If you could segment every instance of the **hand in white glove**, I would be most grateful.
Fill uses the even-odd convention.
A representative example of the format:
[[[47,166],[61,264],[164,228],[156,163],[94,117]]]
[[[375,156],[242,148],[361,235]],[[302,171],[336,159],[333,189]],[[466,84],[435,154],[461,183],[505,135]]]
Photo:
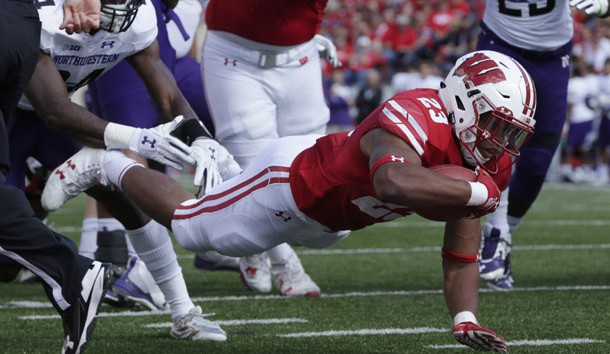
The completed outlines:
[[[178,170],[182,170],[182,163],[194,164],[195,160],[191,155],[191,151],[189,147],[171,134],[183,119],[183,116],[178,116],[171,122],[159,125],[155,127],[147,129],[137,128],[114,123],[109,123],[104,134],[104,140],[108,149],[112,150],[117,149],[119,150],[128,149],[137,153],[143,157],[151,159]]]
[[[570,0],[570,6],[574,7],[588,15],[593,16],[602,16],[607,14],[609,5],[608,0]]]
[[[341,62],[338,58],[337,50],[335,46],[331,40],[321,35],[317,34],[314,37],[318,51],[321,57],[325,58],[330,61],[333,67],[337,68],[341,66]]]
[[[197,163],[193,184],[200,187],[200,189],[196,196],[200,197],[206,194],[209,190],[223,181],[241,173],[241,169],[227,150],[215,140],[207,138],[198,138],[192,143],[191,148]]]

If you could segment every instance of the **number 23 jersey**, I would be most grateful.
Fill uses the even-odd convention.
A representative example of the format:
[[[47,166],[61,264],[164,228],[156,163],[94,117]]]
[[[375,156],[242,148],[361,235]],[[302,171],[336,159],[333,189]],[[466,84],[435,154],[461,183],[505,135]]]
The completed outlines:
[[[370,176],[369,159],[360,151],[360,140],[364,134],[374,129],[381,128],[403,139],[420,157],[424,167],[446,164],[462,165],[462,158],[459,148],[454,139],[445,108],[442,104],[437,90],[420,89],[398,93],[373,112],[353,131],[327,135],[317,140],[316,144],[300,153],[295,159],[290,169],[290,184],[295,201],[300,210],[313,219],[334,230],[356,230],[377,223],[392,220],[412,213],[408,207],[384,203],[377,198]]]
[[[84,86],[115,65],[125,58],[141,51],[151,45],[156,38],[157,32],[155,9],[149,0],[140,6],[134,21],[127,31],[119,33],[110,33],[104,30],[97,30],[94,34],[82,33],[69,35],[58,28],[63,21],[63,0],[40,0],[34,3],[38,9],[40,19],[42,23],[40,49],[44,53],[50,56],[65,83],[67,91],[71,94],[79,88]],[[23,109],[34,110],[23,95],[18,106]]]

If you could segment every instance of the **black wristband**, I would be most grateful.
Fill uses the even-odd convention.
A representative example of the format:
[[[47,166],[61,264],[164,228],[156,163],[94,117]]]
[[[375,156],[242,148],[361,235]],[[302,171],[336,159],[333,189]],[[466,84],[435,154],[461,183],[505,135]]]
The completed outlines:
[[[197,138],[201,137],[212,138],[210,133],[199,119],[187,119],[182,125],[180,132],[180,140],[187,144],[189,147]]]

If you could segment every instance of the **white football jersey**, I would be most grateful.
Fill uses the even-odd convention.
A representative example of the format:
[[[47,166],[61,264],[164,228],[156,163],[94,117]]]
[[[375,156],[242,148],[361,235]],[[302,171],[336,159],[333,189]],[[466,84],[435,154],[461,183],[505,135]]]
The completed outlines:
[[[586,98],[589,96],[596,96],[599,92],[599,81],[596,75],[590,74],[584,77],[571,77],[568,86],[568,102],[573,106],[570,112],[569,123],[581,123],[594,120],[597,115],[597,113],[586,105]]]
[[[167,28],[169,40],[172,47],[176,52],[176,58],[179,59],[187,55],[191,48],[196,37],[202,11],[202,5],[200,0],[180,0],[173,10],[174,12],[179,18],[185,31],[189,38],[185,39],[173,20],[167,23]]]
[[[157,35],[157,26],[154,5],[149,1],[141,5],[134,21],[127,31],[119,33],[110,33],[103,30],[99,30],[93,34],[83,33],[69,35],[58,28],[63,20],[62,0],[48,0],[44,2],[37,2],[38,11],[42,24],[40,50],[51,57],[64,81],[69,94],[93,81],[104,72],[111,68],[125,58],[143,50],[153,43]],[[23,109],[34,110],[23,94],[18,106]]]
[[[573,35],[573,23],[568,0],[487,0],[483,22],[497,35],[512,46],[528,50],[543,51],[556,49],[569,42]]]

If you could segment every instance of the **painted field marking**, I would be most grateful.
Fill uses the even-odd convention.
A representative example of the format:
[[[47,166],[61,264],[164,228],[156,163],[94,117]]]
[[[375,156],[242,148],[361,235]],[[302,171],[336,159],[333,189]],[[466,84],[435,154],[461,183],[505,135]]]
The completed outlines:
[[[571,220],[563,220],[547,220],[543,221],[537,220],[533,220],[524,222],[523,225],[534,226],[554,227],[577,226],[606,226],[610,225],[610,220],[598,220],[600,219],[586,220],[579,219]],[[394,221],[376,224],[370,228],[425,228],[436,227],[441,228],[445,226],[444,222],[430,221],[414,221],[402,220],[400,221]]]
[[[422,327],[418,328],[407,328],[403,329],[397,328],[375,329],[347,330],[335,330],[315,332],[301,332],[281,334],[277,334],[276,336],[286,338],[320,337],[325,336],[343,336],[366,335],[381,335],[404,334],[440,333],[449,333],[449,329],[445,328],[437,328]]]
[[[610,220],[600,220],[596,219],[590,220],[584,220],[580,219],[578,220],[548,220],[544,221],[534,220],[524,222],[524,225],[535,226],[553,227],[576,226],[594,226],[601,227],[610,225]],[[399,221],[394,221],[376,224],[370,228],[441,228],[445,226],[443,222],[420,220],[415,221],[403,220]],[[59,233],[80,233],[82,228],[79,226],[62,226],[52,228]]]
[[[339,255],[377,254],[398,253],[440,252],[441,247],[437,246],[425,246],[427,247],[389,248],[370,248],[348,249],[329,249],[315,250],[311,249],[298,251],[297,255],[314,256]],[[605,243],[601,244],[555,244],[535,245],[521,246],[517,245],[512,247],[513,250],[522,251],[542,251],[565,250],[580,250],[603,249],[610,249],[610,243]],[[178,255],[178,259],[193,259],[195,255],[187,254]]]
[[[382,291],[360,292],[354,292],[331,294],[321,294],[320,298],[368,297],[379,296],[409,296],[432,295],[442,295],[442,289],[431,289],[429,290]],[[576,291],[605,291],[610,290],[610,285],[583,285],[579,286],[558,286],[524,287],[517,287],[509,292],[524,292],[553,291],[561,292]],[[229,296],[207,297],[195,297],[191,300],[198,303],[205,302],[240,301],[267,300],[286,300],[286,297],[278,295],[257,295],[253,296]],[[0,306],[0,309],[43,308],[51,308],[52,306],[47,302],[19,301],[11,301]],[[143,316],[147,316],[168,314],[171,312],[165,311],[125,311],[121,312],[100,312],[99,317]],[[18,318],[26,320],[33,319],[44,319],[59,318],[59,315],[35,315],[31,316],[22,316]],[[479,293],[498,293],[497,291],[486,288],[480,288]]]
[[[562,345],[594,344],[605,343],[605,341],[601,340],[586,338],[573,338],[569,339],[547,340],[529,340],[511,341],[507,342],[508,347],[521,346],[539,346]],[[465,348],[465,346],[458,344],[452,344],[448,345],[428,345],[424,348],[437,349],[456,349]]]
[[[298,323],[308,323],[309,321],[305,319],[295,318],[274,318],[270,319],[266,319],[232,320],[215,320],[214,322],[220,325],[229,326],[243,325],[252,324],[261,324],[265,325],[270,324],[275,324]],[[149,324],[144,325],[145,328],[169,328],[173,325],[170,321],[165,323],[161,323]]]
[[[299,251],[297,255],[340,255],[363,254],[396,253],[407,253],[430,252],[440,252],[441,247],[433,246],[428,247],[391,248],[375,248],[353,249],[340,249],[318,250],[309,250]],[[602,244],[547,244],[543,245],[513,246],[512,249],[519,251],[535,251],[558,250],[578,250],[601,249],[610,249],[610,244],[606,243]]]

